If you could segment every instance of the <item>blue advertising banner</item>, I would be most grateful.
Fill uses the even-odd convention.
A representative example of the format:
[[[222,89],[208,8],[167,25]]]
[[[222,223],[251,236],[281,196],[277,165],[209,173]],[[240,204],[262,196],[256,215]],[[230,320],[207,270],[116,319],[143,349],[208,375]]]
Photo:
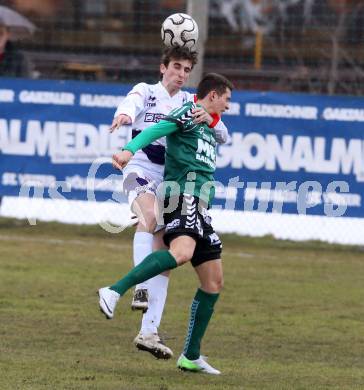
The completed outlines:
[[[231,109],[222,117],[232,137],[227,144],[219,146],[217,156],[216,186],[217,190],[214,207],[254,211],[353,217],[364,217],[362,202],[364,191],[364,100],[359,98],[316,96],[308,95],[233,91]],[[124,201],[125,197],[121,192],[122,175],[111,168],[110,156],[127,142],[129,135],[127,130],[122,129],[109,134],[108,128],[118,104],[130,89],[130,85],[106,84],[83,82],[12,79],[0,78],[0,196],[37,196],[84,200],[88,199]]]

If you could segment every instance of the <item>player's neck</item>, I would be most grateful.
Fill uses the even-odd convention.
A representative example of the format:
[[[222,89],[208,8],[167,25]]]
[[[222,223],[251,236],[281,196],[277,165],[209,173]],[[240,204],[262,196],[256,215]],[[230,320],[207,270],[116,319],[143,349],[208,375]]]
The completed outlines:
[[[170,96],[172,97],[177,94],[180,90],[180,88],[173,87],[172,85],[166,85],[162,80],[162,84]]]
[[[177,94],[180,90],[181,89],[177,89],[171,90],[171,91],[167,89],[168,92],[171,97],[172,97]]]
[[[214,110],[209,103],[210,102],[206,99],[202,99],[200,100],[198,99],[195,104],[203,107],[207,113],[208,112],[210,114],[215,112]]]

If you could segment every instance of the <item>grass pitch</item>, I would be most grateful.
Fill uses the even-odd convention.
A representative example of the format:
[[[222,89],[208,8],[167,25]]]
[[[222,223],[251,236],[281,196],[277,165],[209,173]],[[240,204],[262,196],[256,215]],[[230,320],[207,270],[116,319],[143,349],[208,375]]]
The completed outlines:
[[[115,235],[108,234],[100,228],[41,223],[34,227],[20,221],[0,219],[0,390],[27,389],[157,389],[161,390],[196,389],[364,389],[364,253],[362,248],[331,246],[320,243],[299,243],[228,236],[224,236],[224,255],[225,286],[204,340],[203,353],[209,356],[211,363],[224,373],[219,377],[179,372],[175,367],[176,359],[168,361],[157,360],[147,353],[137,351],[132,342],[139,329],[140,314],[130,311],[130,292],[120,301],[114,320],[108,321],[99,313],[96,292],[99,287],[109,284],[125,273],[131,266],[131,231]],[[197,285],[197,280],[191,267],[187,265],[173,271],[161,333],[178,358],[184,341],[190,304]]]

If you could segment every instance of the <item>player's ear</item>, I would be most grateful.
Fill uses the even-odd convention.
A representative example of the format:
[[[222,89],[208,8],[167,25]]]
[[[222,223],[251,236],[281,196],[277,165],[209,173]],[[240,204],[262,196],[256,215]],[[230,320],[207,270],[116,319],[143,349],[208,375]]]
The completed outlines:
[[[213,90],[209,92],[211,102],[212,101],[214,101],[216,99],[217,95],[216,91],[214,90]]]
[[[166,67],[164,64],[160,64],[160,73],[163,74],[164,74],[167,68]]]

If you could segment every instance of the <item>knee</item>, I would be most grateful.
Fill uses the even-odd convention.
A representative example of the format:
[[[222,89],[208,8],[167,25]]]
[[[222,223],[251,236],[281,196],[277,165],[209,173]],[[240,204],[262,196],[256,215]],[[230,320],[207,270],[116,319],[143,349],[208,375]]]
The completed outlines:
[[[222,276],[217,282],[217,285],[216,286],[219,292],[223,289],[224,285],[224,280]]]
[[[223,277],[219,278],[217,278],[217,279],[213,281],[212,286],[216,292],[220,292],[223,289],[224,283]]]
[[[138,216],[138,226],[144,228],[142,229],[150,233],[154,233],[156,226],[156,217],[153,209],[144,209],[142,212],[138,213],[137,218]]]
[[[224,283],[223,276],[215,278],[212,280],[210,280],[201,286],[204,291],[211,293],[218,293],[223,289]]]

